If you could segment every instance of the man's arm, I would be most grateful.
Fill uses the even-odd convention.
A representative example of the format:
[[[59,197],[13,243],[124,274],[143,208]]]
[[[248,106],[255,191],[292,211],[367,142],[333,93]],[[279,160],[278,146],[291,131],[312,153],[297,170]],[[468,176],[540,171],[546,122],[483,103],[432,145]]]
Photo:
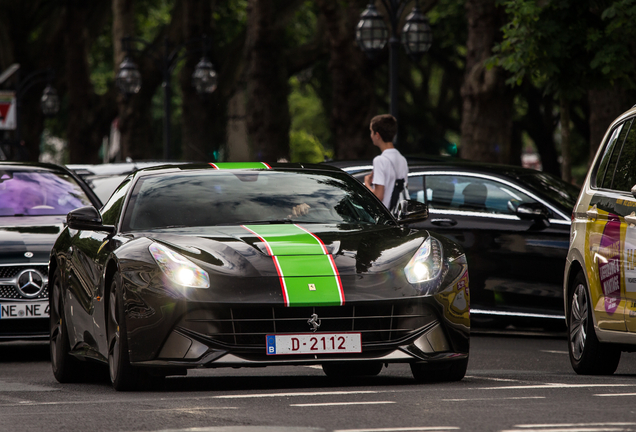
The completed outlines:
[[[365,176],[364,180],[365,186],[371,190],[381,201],[383,200],[385,188],[383,185],[373,184],[373,171],[372,173]]]

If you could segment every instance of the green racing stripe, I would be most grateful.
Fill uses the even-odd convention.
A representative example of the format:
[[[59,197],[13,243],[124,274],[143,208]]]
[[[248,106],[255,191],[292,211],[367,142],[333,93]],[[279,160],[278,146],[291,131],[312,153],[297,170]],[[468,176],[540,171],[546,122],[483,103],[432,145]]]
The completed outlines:
[[[343,305],[345,301],[341,281],[332,255],[327,250],[323,242],[314,234],[299,225],[277,225],[244,225],[243,227],[254,234],[262,241],[273,260],[279,276],[285,304],[287,306],[322,306]]]
[[[223,162],[221,163],[210,163],[210,165],[216,169],[272,169],[267,163],[261,162]]]

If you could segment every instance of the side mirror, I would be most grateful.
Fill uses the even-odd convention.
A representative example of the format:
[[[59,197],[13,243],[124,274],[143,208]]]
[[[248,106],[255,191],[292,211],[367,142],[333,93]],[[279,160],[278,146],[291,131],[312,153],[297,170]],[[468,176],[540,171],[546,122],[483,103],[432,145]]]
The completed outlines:
[[[523,203],[516,208],[515,213],[520,219],[525,220],[531,220],[543,227],[547,227],[550,225],[549,218],[549,211],[542,204],[538,203]]]
[[[403,200],[397,204],[396,217],[399,223],[402,224],[417,222],[426,220],[429,216],[428,211],[428,206],[421,202],[414,200]]]
[[[115,232],[115,226],[107,226],[103,225],[100,213],[98,211],[94,206],[85,206],[73,210],[67,214],[67,224],[70,229],[82,230],[105,231],[111,234]]]

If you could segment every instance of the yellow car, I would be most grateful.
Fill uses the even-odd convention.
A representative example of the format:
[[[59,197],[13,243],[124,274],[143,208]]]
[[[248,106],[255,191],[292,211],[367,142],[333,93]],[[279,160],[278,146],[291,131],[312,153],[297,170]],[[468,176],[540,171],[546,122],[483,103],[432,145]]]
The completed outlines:
[[[579,374],[612,374],[617,369],[622,351],[632,351],[636,349],[636,264],[635,260],[636,240],[636,106],[615,119],[610,126],[591,166],[573,212],[569,248],[564,278],[564,294],[566,318],[569,332],[569,353],[573,369]]]

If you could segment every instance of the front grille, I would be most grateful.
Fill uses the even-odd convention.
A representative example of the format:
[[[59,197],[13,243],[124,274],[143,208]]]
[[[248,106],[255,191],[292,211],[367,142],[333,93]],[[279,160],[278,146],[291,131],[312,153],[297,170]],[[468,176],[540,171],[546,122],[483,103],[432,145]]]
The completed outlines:
[[[21,296],[13,285],[0,285],[0,300],[25,300],[25,298]],[[48,299],[48,287],[46,284],[44,288],[36,297],[27,300],[31,300]]]
[[[215,343],[232,348],[265,349],[265,335],[273,334],[310,333],[312,328],[307,322],[313,314],[317,314],[321,324],[317,333],[337,332],[360,332],[363,346],[370,347],[397,343],[410,337],[423,327],[435,320],[435,316],[427,306],[418,301],[406,301],[404,302],[382,303],[328,307],[230,307],[191,308],[182,324],[183,328],[194,332]]]
[[[48,274],[48,265],[19,265],[17,266],[0,266],[0,279],[7,279],[14,278],[21,272],[28,269],[32,269],[36,270],[40,273],[46,278]]]
[[[25,270],[29,270],[30,269],[38,271],[43,277],[44,287],[40,293],[36,297],[27,299],[30,300],[35,300],[48,299],[48,288],[47,284],[48,276],[48,265],[14,265],[9,266],[0,266],[0,300],[22,300],[26,299],[16,290],[14,283],[18,275]]]

